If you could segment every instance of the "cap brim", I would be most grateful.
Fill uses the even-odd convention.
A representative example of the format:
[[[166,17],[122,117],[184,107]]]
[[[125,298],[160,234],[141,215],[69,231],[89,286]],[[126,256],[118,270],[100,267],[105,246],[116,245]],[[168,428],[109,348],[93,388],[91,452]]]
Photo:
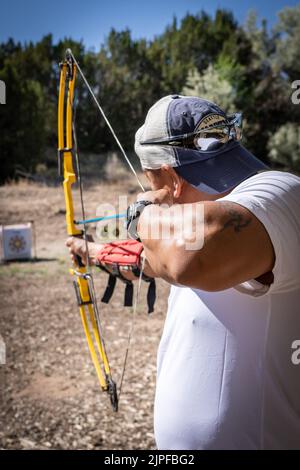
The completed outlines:
[[[238,143],[233,144],[235,145],[230,145],[225,151],[211,152],[213,154],[208,156],[209,152],[204,156],[202,152],[190,150],[185,150],[181,149],[177,151],[177,159],[181,162],[180,166],[174,168],[179,175],[183,177],[186,181],[194,186],[201,191],[212,194],[217,194],[225,192],[233,188],[246,179],[260,171],[269,169],[268,166],[259,160],[251,153]],[[197,161],[196,155],[190,155],[191,159],[187,159],[186,152],[198,153],[199,156]],[[184,164],[183,162],[189,160],[194,160],[193,163]]]

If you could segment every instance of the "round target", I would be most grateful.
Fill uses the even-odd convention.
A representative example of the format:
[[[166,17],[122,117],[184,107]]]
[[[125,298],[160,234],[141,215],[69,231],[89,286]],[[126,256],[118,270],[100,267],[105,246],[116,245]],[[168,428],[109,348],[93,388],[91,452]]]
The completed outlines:
[[[26,242],[23,236],[15,235],[16,236],[12,236],[9,242],[9,246],[11,250],[12,251],[18,253],[19,253],[24,250],[26,246]]]

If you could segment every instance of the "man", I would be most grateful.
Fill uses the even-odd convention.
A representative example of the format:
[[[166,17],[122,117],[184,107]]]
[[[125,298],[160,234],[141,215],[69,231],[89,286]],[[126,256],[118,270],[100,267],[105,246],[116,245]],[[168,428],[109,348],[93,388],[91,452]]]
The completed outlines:
[[[201,98],[173,95],[162,98],[149,110],[144,125],[137,131],[135,149],[152,190],[139,196],[137,205],[131,207],[128,228],[131,238],[141,238],[147,262],[145,274],[162,278],[172,284],[166,321],[158,352],[157,383],[154,416],[155,435],[158,449],[300,449],[300,366],[299,362],[300,314],[300,179],[292,174],[270,170],[240,144],[240,115],[228,116],[216,105]],[[186,247],[197,239],[199,221],[195,215],[200,206],[204,211],[203,227],[204,243],[195,250]],[[80,241],[71,239],[67,242],[72,256],[76,253],[84,256],[84,246]],[[170,237],[149,237],[149,225],[159,227],[159,234],[169,231]],[[191,210],[188,216],[180,216],[174,209],[179,204]],[[180,239],[175,235],[183,217],[188,229],[181,232]],[[91,245],[92,259],[97,259],[101,246]]]

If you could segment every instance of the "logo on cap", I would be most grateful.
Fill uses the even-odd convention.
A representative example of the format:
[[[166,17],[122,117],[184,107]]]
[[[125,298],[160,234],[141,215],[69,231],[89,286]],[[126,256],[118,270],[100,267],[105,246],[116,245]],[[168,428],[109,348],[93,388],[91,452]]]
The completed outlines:
[[[197,126],[196,131],[199,131],[207,129],[214,127],[218,125],[226,124],[226,118],[219,114],[214,113],[206,115],[204,118],[203,117],[200,121]]]

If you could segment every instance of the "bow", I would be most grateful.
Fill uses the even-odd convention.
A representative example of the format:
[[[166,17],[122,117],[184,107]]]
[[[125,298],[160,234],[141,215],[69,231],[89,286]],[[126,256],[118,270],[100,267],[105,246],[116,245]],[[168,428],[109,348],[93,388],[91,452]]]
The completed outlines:
[[[86,85],[102,116],[107,124],[119,147],[131,170],[134,174],[142,190],[144,189],[133,167],[106,116],[70,49],[68,49],[61,65],[58,106],[58,154],[60,175],[63,175],[63,185],[66,208],[66,222],[68,235],[83,238],[86,244],[87,262],[85,266],[80,257],[76,256],[76,267],[69,272],[76,278],[73,282],[82,322],[92,361],[95,368],[101,389],[108,393],[114,411],[118,410],[119,395],[117,391],[117,387],[112,377],[110,365],[106,351],[93,279],[89,263],[88,241],[85,223],[85,214],[76,135],[74,119],[74,94],[76,75],[78,71]],[[77,228],[74,219],[74,207],[72,191],[72,187],[77,181],[79,185],[83,225],[83,230]],[[120,388],[121,389],[128,349],[127,347]]]

